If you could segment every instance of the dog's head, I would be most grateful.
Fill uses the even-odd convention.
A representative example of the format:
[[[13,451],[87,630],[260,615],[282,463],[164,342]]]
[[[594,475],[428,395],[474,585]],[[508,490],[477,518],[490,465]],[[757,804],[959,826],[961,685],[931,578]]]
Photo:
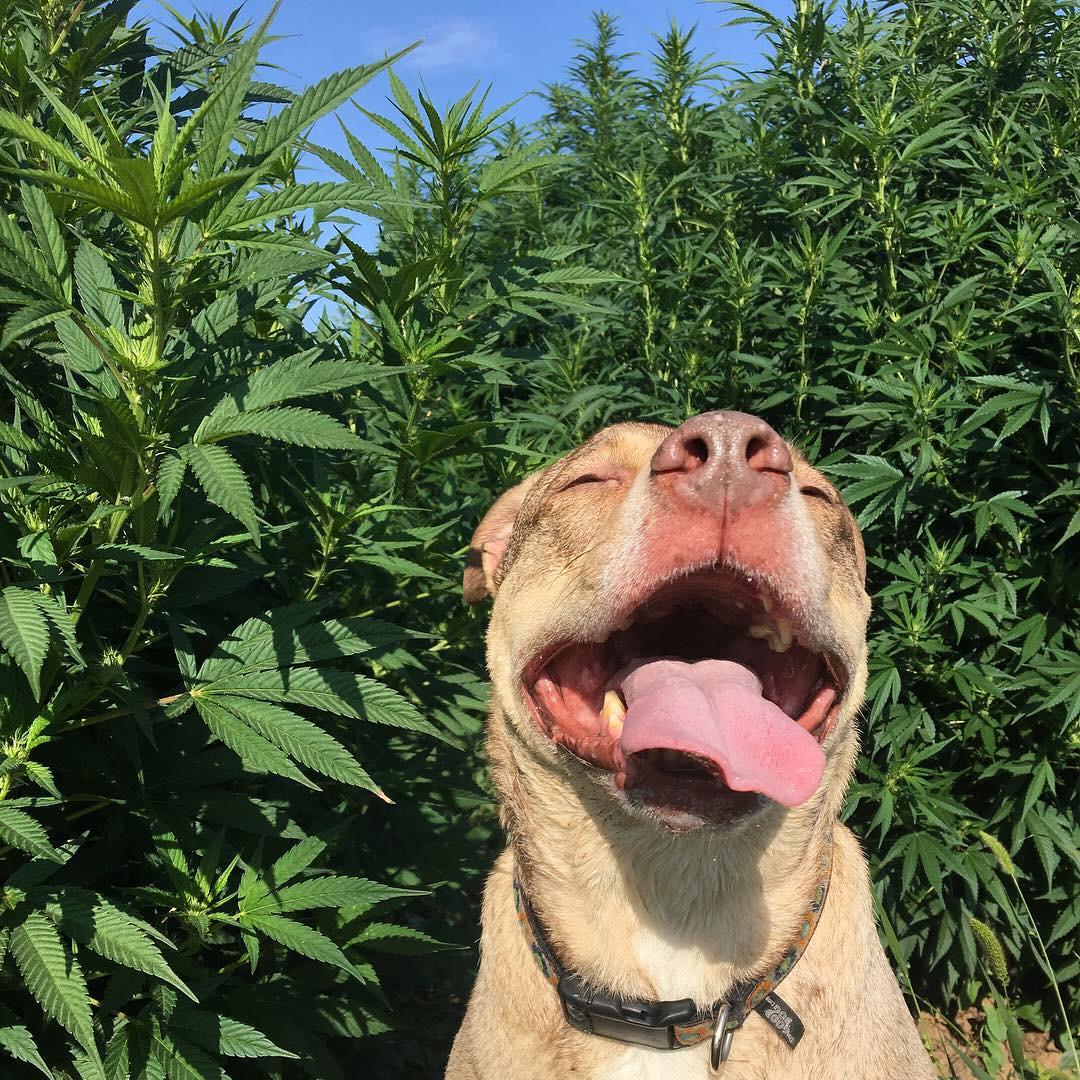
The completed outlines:
[[[694,417],[676,429],[627,422],[603,429],[579,448],[499,497],[476,531],[463,579],[467,601],[495,597],[487,645],[498,723],[505,723],[519,748],[576,787],[584,777],[631,816],[650,818],[678,831],[731,826],[812,801],[838,809],[855,753],[854,721],[866,680],[865,628],[869,611],[862,541],[853,517],[832,485],[761,419],[738,412],[711,412]]]

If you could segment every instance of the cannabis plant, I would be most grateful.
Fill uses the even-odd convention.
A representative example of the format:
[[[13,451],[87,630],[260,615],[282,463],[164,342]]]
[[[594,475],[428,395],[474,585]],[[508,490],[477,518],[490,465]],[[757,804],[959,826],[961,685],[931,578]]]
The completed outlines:
[[[786,18],[740,2],[734,16],[757,27],[766,47],[762,71],[723,81],[698,31],[671,27],[657,36],[651,58],[623,56],[614,19],[599,14],[594,41],[581,44],[565,81],[550,88],[548,115],[530,137],[558,153],[555,166],[536,175],[530,193],[492,211],[483,224],[483,251],[580,243],[594,266],[620,276],[593,291],[608,311],[526,327],[512,339],[544,355],[500,405],[520,418],[516,440],[554,455],[609,420],[637,418],[676,423],[697,410],[722,407],[761,413],[831,473],[858,514],[870,554],[869,585],[874,597],[864,751],[847,813],[870,853],[883,935],[917,1008],[977,1003],[986,988],[971,919],[990,925],[1003,941],[1023,1022],[1051,1031],[1063,1047],[1078,1007],[1080,683],[1076,565],[1080,388],[1077,365],[1080,251],[1075,147],[1080,131],[1080,26],[1075,9],[1039,3],[829,4],[800,0]],[[982,833],[1004,844],[1031,905],[1020,919]]]
[[[449,579],[422,563],[448,523],[396,518],[432,460],[445,459],[484,422],[430,422],[434,381],[510,364],[493,346],[520,306],[549,303],[559,295],[544,272],[575,280],[559,253],[463,274],[460,256],[479,206],[510,193],[540,162],[530,150],[481,166],[476,159],[500,117],[465,99],[443,115],[392,81],[408,133],[381,117],[418,167],[393,179],[351,135],[352,161],[305,141],[313,122],[347,102],[394,58],[340,72],[296,95],[260,79],[258,54],[269,28],[186,20],[172,51],[148,43],[145,25],[126,25],[127,4],[60,6],[18,2],[0,8],[0,169],[6,205],[0,216],[0,403],[0,823],[2,892],[0,1050],[23,1072],[100,1078],[307,1074],[339,1077],[351,1041],[386,1025],[373,956],[437,946],[420,924],[386,917],[419,891],[386,879],[403,873],[374,852],[378,816],[424,788],[405,763],[417,745],[455,743],[481,707],[478,676],[438,693],[421,683],[443,636],[383,618],[401,587]],[[379,264],[347,235],[356,212],[415,229],[407,257]],[[302,151],[324,157],[344,178],[303,183],[295,174]],[[329,322],[333,299],[349,307],[342,326]]]
[[[1021,1023],[1064,1037],[1078,1006],[1080,671],[1076,571],[1080,232],[1076,216],[1080,41],[1074,9],[1042,3],[831,5],[801,0],[785,19],[740,3],[765,40],[764,70],[736,78],[715,62],[698,31],[669,26],[647,60],[622,54],[615,20],[603,14],[533,129],[472,94],[442,108],[375,63],[333,75],[297,95],[273,83],[258,56],[269,26],[177,15],[171,47],[155,43],[124,1],[76,5],[13,0],[0,4],[0,933],[0,1070],[17,1077],[438,1076],[472,976],[481,878],[501,840],[478,753],[484,708],[482,618],[459,601],[460,559],[470,531],[497,491],[615,418],[677,421],[708,407],[759,412],[827,468],[861,517],[875,602],[865,746],[848,813],[870,852],[882,932],[914,1006],[950,1010],[1008,983],[1010,1040]],[[337,109],[347,153],[312,142],[312,124]],[[387,138],[372,149],[351,134],[354,103]]]

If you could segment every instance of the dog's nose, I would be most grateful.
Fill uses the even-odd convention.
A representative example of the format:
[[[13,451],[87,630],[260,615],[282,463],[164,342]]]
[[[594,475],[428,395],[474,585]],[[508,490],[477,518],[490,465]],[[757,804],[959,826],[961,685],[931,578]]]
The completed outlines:
[[[767,423],[755,416],[735,411],[712,411],[689,419],[668,436],[655,451],[651,464],[652,481],[669,485],[672,492],[685,498],[705,501],[729,515],[787,492],[793,465],[790,452],[785,442]]]

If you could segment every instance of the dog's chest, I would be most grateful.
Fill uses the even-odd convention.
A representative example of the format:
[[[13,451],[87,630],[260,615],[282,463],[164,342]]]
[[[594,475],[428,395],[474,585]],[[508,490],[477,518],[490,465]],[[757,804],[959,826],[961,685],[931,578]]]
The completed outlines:
[[[645,927],[640,927],[634,939],[634,951],[640,967],[649,972],[659,998],[670,1000],[688,997],[703,998],[702,988],[707,985],[710,966],[698,948],[676,944],[662,938]],[[710,1075],[707,1044],[678,1050],[666,1051],[611,1043],[612,1052],[606,1064],[592,1080],[703,1080]]]
[[[715,969],[706,958],[698,942],[666,939],[647,926],[640,926],[634,936],[634,952],[640,970],[647,972],[659,998],[665,1000],[693,998],[699,1002],[707,998],[711,978],[715,978]]]
[[[630,1046],[617,1050],[599,1073],[594,1074],[593,1080],[705,1080],[710,1074],[707,1045],[669,1051]]]

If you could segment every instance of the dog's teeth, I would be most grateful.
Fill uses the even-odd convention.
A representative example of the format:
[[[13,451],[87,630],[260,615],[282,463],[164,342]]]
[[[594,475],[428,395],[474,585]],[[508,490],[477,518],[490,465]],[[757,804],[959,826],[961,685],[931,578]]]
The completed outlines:
[[[626,713],[626,707],[619,691],[614,689],[606,691],[601,712],[605,715],[617,717],[621,719]]]
[[[768,639],[773,636],[774,633],[771,627],[761,624],[754,624],[747,627],[747,634],[752,638],[761,640]]]
[[[624,631],[629,629],[632,624],[632,620],[629,615],[614,626],[614,629],[618,631]]]
[[[794,630],[792,624],[789,620],[782,618],[777,621],[776,628],[767,628],[767,633],[762,635],[766,640],[771,651],[778,653],[785,653],[791,648],[794,641]],[[752,636],[758,636],[753,633],[753,627],[751,631]]]
[[[618,737],[622,731],[624,719],[627,709],[618,691],[609,689],[605,695],[600,715],[605,722],[608,732],[612,735]]]

